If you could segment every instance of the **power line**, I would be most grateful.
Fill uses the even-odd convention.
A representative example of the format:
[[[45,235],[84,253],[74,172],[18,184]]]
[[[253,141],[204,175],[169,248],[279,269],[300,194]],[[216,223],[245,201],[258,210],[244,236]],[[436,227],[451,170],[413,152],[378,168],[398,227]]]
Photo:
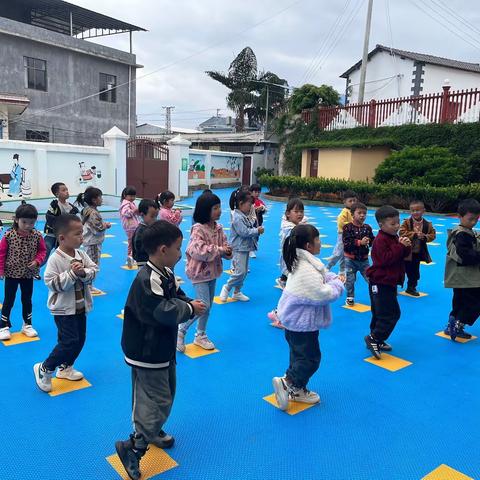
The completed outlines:
[[[296,0],[275,13],[252,25],[220,41],[213,43],[206,47],[198,51],[188,55],[176,61],[171,62],[150,72],[123,83],[116,86],[108,90],[116,89],[145,78],[184,62],[202,54],[216,47],[229,42],[233,37],[240,36],[249,31],[265,23],[286,11],[296,5],[302,2],[304,0]],[[98,96],[107,90],[97,92],[65,103],[32,113],[31,116],[35,115],[39,115],[60,109],[83,101]],[[15,123],[15,119],[11,122]]]
[[[451,15],[457,18],[458,22],[459,21],[466,26],[476,33],[480,35],[480,30],[466,19],[459,14],[454,10],[449,7],[446,3],[441,0],[432,0],[432,2],[436,3],[439,7],[445,9]]]

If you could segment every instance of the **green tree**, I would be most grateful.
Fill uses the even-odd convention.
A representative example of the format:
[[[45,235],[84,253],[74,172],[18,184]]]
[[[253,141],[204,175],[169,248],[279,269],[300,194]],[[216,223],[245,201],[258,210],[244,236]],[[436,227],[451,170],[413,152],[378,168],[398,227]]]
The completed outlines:
[[[294,90],[289,102],[289,106],[292,114],[299,114],[304,109],[313,108],[317,106],[332,106],[339,105],[340,97],[339,93],[332,87],[324,84],[320,86],[316,86],[311,84],[306,84],[301,87]]]
[[[253,50],[249,47],[245,47],[231,63],[227,74],[216,71],[207,71],[206,73],[213,79],[221,83],[231,90],[227,97],[227,106],[236,113],[236,125],[238,131],[244,131],[245,122],[245,111],[248,105],[252,104],[252,91],[254,87],[253,81],[257,79],[257,60]]]
[[[409,184],[439,186],[459,185],[468,181],[469,169],[466,160],[452,153],[448,148],[442,147],[407,147],[398,152],[394,152],[388,157],[377,167],[374,179],[374,183],[381,183],[394,182],[402,184]]]

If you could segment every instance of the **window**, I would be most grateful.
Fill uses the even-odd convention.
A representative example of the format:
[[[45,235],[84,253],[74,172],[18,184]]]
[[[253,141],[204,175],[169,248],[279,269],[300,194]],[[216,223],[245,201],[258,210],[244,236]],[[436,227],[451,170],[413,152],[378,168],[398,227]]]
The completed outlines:
[[[46,61],[29,57],[24,57],[25,79],[25,88],[34,89],[36,90],[47,91],[47,72]]]
[[[45,142],[49,142],[49,133],[50,132],[46,131],[26,130],[26,140],[28,141]]]
[[[116,103],[116,76],[102,73],[100,73],[100,91],[99,100],[112,103]]]

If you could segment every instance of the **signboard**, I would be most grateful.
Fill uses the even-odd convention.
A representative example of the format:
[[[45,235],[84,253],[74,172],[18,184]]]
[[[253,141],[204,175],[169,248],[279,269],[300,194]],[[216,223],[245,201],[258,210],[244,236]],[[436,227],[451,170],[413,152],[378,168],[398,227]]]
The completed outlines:
[[[182,166],[181,170],[184,171],[188,171],[188,166],[189,162],[187,158],[182,158]]]

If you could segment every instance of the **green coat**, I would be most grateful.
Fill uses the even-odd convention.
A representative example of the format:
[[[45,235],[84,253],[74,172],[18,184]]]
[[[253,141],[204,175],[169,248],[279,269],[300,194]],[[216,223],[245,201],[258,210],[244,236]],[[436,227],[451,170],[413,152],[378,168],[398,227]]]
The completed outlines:
[[[462,266],[462,261],[457,253],[454,241],[458,233],[463,232],[474,237],[475,239],[474,249],[478,252],[480,252],[480,236],[472,230],[459,225],[449,232],[447,242],[447,255],[445,271],[445,281],[444,283],[446,288],[480,288],[480,265],[468,265]]]

